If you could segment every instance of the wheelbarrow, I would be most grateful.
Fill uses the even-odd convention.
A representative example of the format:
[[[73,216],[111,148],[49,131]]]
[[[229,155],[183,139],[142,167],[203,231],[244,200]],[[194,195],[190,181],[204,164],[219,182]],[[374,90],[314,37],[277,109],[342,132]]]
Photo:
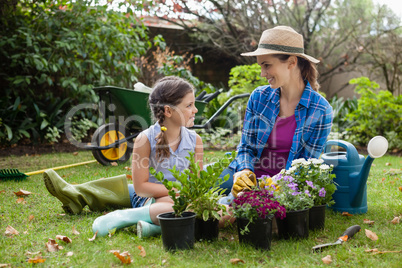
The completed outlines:
[[[151,111],[148,105],[148,100],[151,89],[143,86],[134,90],[111,86],[105,86],[93,88],[100,98],[99,111],[102,122],[101,126],[94,132],[91,143],[84,146],[84,149],[91,150],[94,157],[97,161],[103,165],[109,165],[113,162],[123,163],[130,159],[135,137],[152,125],[152,118]],[[191,129],[210,129],[213,121],[234,101],[238,99],[248,97],[249,93],[240,94],[232,97],[228,100],[203,124],[201,124],[204,118],[202,116],[205,108],[210,101],[218,96],[223,90],[221,89],[213,93],[208,94],[204,91],[199,94],[196,98],[195,106],[197,107],[198,111],[195,117],[195,124]]]

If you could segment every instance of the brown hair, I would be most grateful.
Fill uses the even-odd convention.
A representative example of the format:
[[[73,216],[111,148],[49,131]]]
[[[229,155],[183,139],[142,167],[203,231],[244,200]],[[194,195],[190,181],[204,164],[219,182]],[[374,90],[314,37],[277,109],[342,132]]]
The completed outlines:
[[[300,69],[303,80],[307,80],[310,84],[313,89],[314,90],[318,92],[320,86],[317,80],[318,78],[319,73],[318,72],[315,64],[301,57],[297,57],[297,64],[299,69]],[[277,58],[281,61],[283,62],[287,60],[291,55],[283,54],[274,54],[273,56]]]
[[[178,105],[187,94],[193,92],[194,90],[193,86],[187,81],[179,77],[172,76],[168,76],[161,79],[156,82],[151,93],[149,97],[149,103],[154,119],[159,123],[161,127],[164,126],[165,115],[164,114],[165,110],[164,105],[174,106]],[[168,143],[165,132],[161,131],[156,137],[156,158],[160,160],[170,157],[170,152]]]

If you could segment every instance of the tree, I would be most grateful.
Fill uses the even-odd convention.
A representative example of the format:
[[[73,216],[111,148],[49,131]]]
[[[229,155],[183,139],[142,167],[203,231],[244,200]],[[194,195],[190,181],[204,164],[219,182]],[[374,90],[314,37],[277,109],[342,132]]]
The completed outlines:
[[[209,48],[229,55],[237,60],[239,64],[250,64],[256,60],[249,57],[241,57],[240,53],[254,50],[258,43],[259,38],[263,30],[279,25],[289,25],[304,36],[306,53],[320,58],[321,63],[318,67],[321,75],[320,82],[324,82],[334,75],[354,70],[360,65],[360,59],[363,54],[356,41],[355,37],[364,35],[368,36],[372,34],[372,27],[376,10],[371,0],[269,0],[195,0],[191,1],[179,0],[156,0],[147,2],[143,14],[156,16],[171,23],[181,26],[198,41],[198,47]],[[380,20],[384,19],[385,14],[381,14]],[[131,3],[145,2],[132,0]],[[395,29],[387,29],[391,32]]]
[[[370,70],[370,76],[377,78],[381,78],[385,81],[386,89],[395,95],[401,94],[402,78],[402,57],[401,53],[402,45],[402,28],[399,23],[399,19],[395,16],[392,13],[386,6],[382,6],[379,10],[378,15],[374,17],[373,29],[372,35],[359,36],[355,36],[356,42],[359,46],[359,50],[365,53],[365,54],[362,60],[363,66],[373,66]]]

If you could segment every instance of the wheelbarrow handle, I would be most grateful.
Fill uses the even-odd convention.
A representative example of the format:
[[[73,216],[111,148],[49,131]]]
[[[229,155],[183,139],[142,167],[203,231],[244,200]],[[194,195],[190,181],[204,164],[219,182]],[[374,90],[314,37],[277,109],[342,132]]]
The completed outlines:
[[[204,89],[195,99],[196,100],[202,100],[202,99],[205,95],[207,93]]]
[[[209,102],[213,99],[217,97],[218,95],[222,93],[223,89],[220,89],[218,90],[207,97],[202,101],[207,102]]]

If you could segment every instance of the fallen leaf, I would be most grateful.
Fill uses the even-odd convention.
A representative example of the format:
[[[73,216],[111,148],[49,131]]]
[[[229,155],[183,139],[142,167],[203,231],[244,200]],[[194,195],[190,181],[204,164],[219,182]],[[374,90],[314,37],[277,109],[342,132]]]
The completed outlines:
[[[37,255],[41,253],[41,251],[35,252],[33,252],[27,251],[25,255]]]
[[[363,223],[371,225],[375,224],[374,223],[374,221],[368,219],[364,219],[363,222]]]
[[[108,237],[109,236],[110,237],[114,235],[117,229],[118,228],[114,228],[110,230],[109,231]]]
[[[46,248],[48,252],[55,252],[59,250],[59,246],[58,245],[54,239],[49,238],[48,242],[46,244]]]
[[[69,252],[67,252],[66,256],[69,257],[73,256],[74,253],[71,251]]]
[[[391,166],[391,163],[388,162],[384,165],[388,166]]]
[[[61,240],[67,243],[72,243],[72,240],[66,236],[58,235],[56,235],[56,239]]]
[[[14,192],[15,195],[20,196],[26,196],[31,194],[31,192],[20,189],[20,191],[16,192]]]
[[[138,248],[140,251],[139,255],[143,257],[147,256],[146,255],[146,252],[144,248],[143,246],[142,248],[141,244],[139,247],[138,245]]]
[[[78,152],[73,152],[72,154],[75,156],[79,155],[78,154]]]
[[[132,180],[132,175],[127,174],[126,177],[128,180]]]
[[[111,165],[114,166],[118,166],[118,163],[116,162],[111,162]]]
[[[0,264],[0,267],[11,267],[11,264]]]
[[[78,235],[81,233],[79,232],[75,229],[75,226],[73,226],[72,228],[72,232],[74,235]]]
[[[58,216],[63,216],[67,215],[63,213],[61,214],[55,214]]]
[[[132,262],[130,253],[127,251],[126,251],[122,253],[121,254],[117,252],[113,252],[114,255],[124,264],[130,264]]]
[[[373,232],[367,229],[365,229],[366,236],[372,240],[374,241],[378,240],[378,236]]]
[[[342,212],[342,216],[354,216],[348,212]]]
[[[386,179],[384,176],[382,179],[382,181],[383,183]]]
[[[399,224],[400,222],[400,217],[394,217],[394,219],[390,222],[393,224]]]
[[[43,259],[42,256],[38,255],[40,256],[36,256],[35,258],[30,258],[28,259],[28,263],[44,263],[46,259]]]
[[[400,185],[399,190],[402,191],[402,186],[401,187]]]
[[[370,252],[378,252],[378,249],[374,248],[375,249],[369,249],[364,251],[367,252],[369,253]]]
[[[6,191],[5,190],[1,190],[0,193],[5,193]]]
[[[23,234],[28,234],[28,231],[24,231]]]
[[[245,263],[245,261],[241,259],[237,258],[233,258],[235,259],[230,259],[229,263],[230,262],[232,264],[237,264],[241,262],[241,263]]]
[[[124,169],[130,171],[131,169],[131,167],[127,166],[125,166]]]
[[[15,235],[19,235],[19,232],[11,226],[9,224],[6,228],[5,235],[10,236]]]
[[[121,251],[119,250],[110,250],[107,252],[113,253],[115,252],[119,253]]]
[[[32,215],[29,216],[29,221],[32,221],[34,218],[34,216]]]
[[[326,257],[322,258],[322,262],[325,264],[331,264],[332,263],[332,259],[331,255],[327,255]]]
[[[379,251],[377,252],[373,252],[373,254],[378,254],[393,253],[401,253],[402,251]]]
[[[16,203],[19,203],[26,204],[26,202],[23,197],[21,197],[17,199]]]
[[[92,242],[93,241],[96,239],[97,233],[99,231],[96,231],[96,232],[92,238],[88,239],[88,240]]]

